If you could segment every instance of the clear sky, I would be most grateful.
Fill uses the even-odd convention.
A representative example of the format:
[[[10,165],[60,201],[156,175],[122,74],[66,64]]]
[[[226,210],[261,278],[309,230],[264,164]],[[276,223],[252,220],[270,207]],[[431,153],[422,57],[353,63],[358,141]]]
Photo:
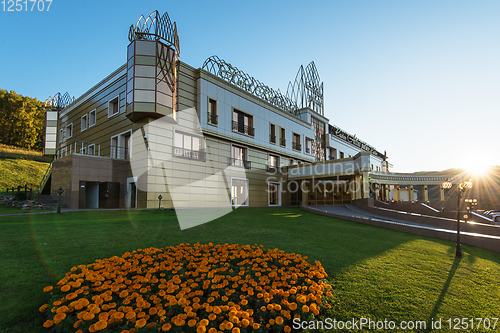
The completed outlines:
[[[32,11],[8,12],[0,2],[0,87],[43,100],[60,91],[79,96],[125,62],[129,27],[142,15],[148,16],[155,9],[162,13],[166,11],[177,24],[181,47],[181,60],[194,67],[201,67],[207,56],[216,55],[273,88],[286,92],[288,81],[293,81],[299,67],[314,61],[324,84],[325,115],[330,121],[381,151],[386,150],[395,172],[427,171],[483,165],[500,165],[500,1],[419,0],[395,1],[369,0],[319,1],[206,1],[53,0],[49,11]]]

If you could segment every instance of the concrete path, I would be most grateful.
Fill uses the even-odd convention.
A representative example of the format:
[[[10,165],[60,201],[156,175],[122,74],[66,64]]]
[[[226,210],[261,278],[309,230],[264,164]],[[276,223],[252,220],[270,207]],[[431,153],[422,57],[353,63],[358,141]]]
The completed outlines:
[[[358,219],[376,222],[377,224],[382,223],[393,226],[391,229],[395,229],[394,226],[404,226],[424,230],[429,230],[442,233],[453,234],[457,233],[456,229],[451,229],[441,228],[429,225],[411,222],[401,219],[390,218],[365,211],[353,205],[348,204],[342,206],[338,205],[328,206],[308,206],[310,210],[328,214],[334,217],[342,218],[343,217],[348,220],[352,220],[357,221]],[[461,235],[472,237],[478,237],[492,239],[500,241],[500,237],[496,236],[466,232],[461,231]]]

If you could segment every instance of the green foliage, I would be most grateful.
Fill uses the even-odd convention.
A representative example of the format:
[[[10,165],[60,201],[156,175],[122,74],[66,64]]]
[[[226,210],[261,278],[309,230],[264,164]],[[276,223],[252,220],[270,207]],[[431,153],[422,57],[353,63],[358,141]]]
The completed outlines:
[[[30,149],[41,150],[42,146],[44,131],[44,125],[45,111],[41,102],[34,98],[24,96],[20,95],[13,91],[9,92],[0,88],[0,143]]]
[[[16,192],[14,196],[14,199],[17,201],[25,201],[27,198],[27,196],[25,192],[23,191],[19,191],[21,192]]]

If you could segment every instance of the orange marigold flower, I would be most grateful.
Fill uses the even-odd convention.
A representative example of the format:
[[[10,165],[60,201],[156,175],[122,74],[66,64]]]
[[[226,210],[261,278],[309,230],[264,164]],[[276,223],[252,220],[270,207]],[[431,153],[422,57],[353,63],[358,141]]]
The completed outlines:
[[[205,333],[206,331],[206,327],[204,326],[198,326],[196,332],[199,333]]]
[[[39,309],[40,312],[43,312],[47,309],[48,305],[49,304],[46,304],[42,305]]]
[[[66,318],[66,314],[64,313],[59,313],[55,315],[53,320],[55,324],[59,324],[60,322]]]
[[[281,316],[277,316],[275,321],[277,325],[282,325],[284,321],[284,320]]]
[[[302,311],[305,313],[309,312],[309,307],[307,305],[303,305],[302,307]]]
[[[287,325],[286,325],[284,329],[284,330],[286,333],[290,333],[291,331],[291,327]]]
[[[236,327],[232,329],[232,333],[240,333],[240,329],[237,327]]]
[[[106,328],[107,326],[107,320],[99,320],[98,322],[94,324],[95,326],[96,331],[102,330]]]
[[[196,324],[198,322],[194,319],[192,319],[188,321],[188,326],[190,327],[194,327]]]
[[[46,328],[48,328],[54,325],[54,322],[52,320],[48,320],[44,322],[43,326]]]
[[[146,324],[147,323],[145,319],[143,318],[142,318],[137,321],[136,322],[135,327],[140,328],[144,327]]]
[[[209,329],[208,332],[209,333],[217,333],[218,332],[216,328],[213,327]]]
[[[86,321],[88,321],[92,320],[95,316],[95,314],[91,312],[85,312],[85,314],[84,314],[82,319]]]
[[[224,325],[226,330],[229,330],[233,328],[233,323],[232,323],[228,321],[229,322],[224,323],[226,324]]]
[[[49,292],[53,290],[53,286],[47,286],[42,290],[45,292]]]
[[[64,285],[61,287],[61,291],[64,292],[66,292],[70,290],[72,288],[68,285]]]
[[[161,329],[163,330],[161,331],[169,331],[171,328],[171,324],[169,323],[165,324],[164,324]]]
[[[133,311],[129,311],[125,316],[126,319],[129,320],[134,319],[136,317],[136,313]]]

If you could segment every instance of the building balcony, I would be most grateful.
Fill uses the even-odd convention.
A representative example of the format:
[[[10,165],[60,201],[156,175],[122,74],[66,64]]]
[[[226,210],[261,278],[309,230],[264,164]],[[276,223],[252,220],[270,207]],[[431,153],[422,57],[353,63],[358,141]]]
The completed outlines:
[[[197,151],[178,147],[174,147],[173,152],[174,157],[179,157],[193,160],[204,161],[206,160],[206,153],[202,151]]]
[[[284,138],[280,139],[280,145],[284,147],[286,146],[286,139],[282,139]]]
[[[208,112],[207,115],[207,122],[210,124],[214,125],[218,125],[218,116],[217,114]]]
[[[251,169],[251,162],[249,161],[236,158],[228,158],[228,165],[233,166],[241,167],[247,169]]]
[[[307,148],[305,149],[306,153],[310,153],[310,148]]]
[[[232,124],[232,130],[236,132],[237,132],[251,136],[254,136],[254,128],[243,124],[236,121],[233,121]]]
[[[271,143],[275,144],[276,142],[276,136],[274,135],[270,135],[270,143]]]
[[[301,144],[296,142],[292,142],[292,147],[294,150],[301,151]]]
[[[112,158],[115,159],[121,159],[125,160],[130,159],[130,150],[128,146],[118,146],[101,144],[80,140],[76,140],[57,150],[55,155],[55,159],[58,159],[75,154],[91,156]]]

